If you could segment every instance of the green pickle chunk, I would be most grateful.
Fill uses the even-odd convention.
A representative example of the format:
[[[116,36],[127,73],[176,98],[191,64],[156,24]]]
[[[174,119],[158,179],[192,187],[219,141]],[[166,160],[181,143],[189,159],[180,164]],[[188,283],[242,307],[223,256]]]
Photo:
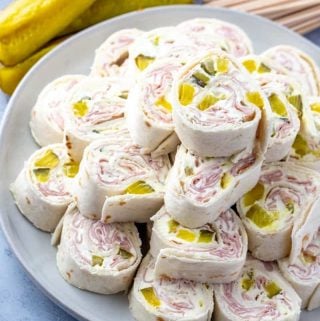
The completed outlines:
[[[194,87],[192,85],[185,83],[183,84],[181,84],[179,90],[179,100],[182,105],[185,106],[189,105],[193,100],[195,91]]]
[[[263,63],[261,63],[258,69],[258,73],[262,73],[271,72],[271,70],[268,66]]]
[[[213,239],[214,233],[210,231],[206,230],[200,230],[199,236],[198,239],[198,243],[211,243]]]
[[[151,186],[144,181],[138,181],[128,186],[125,192],[127,194],[146,194],[151,193],[155,191]]]
[[[212,59],[206,59],[205,61],[201,63],[201,67],[204,71],[210,75],[215,75],[216,73],[215,66],[214,68],[214,63]]]
[[[208,76],[203,73],[199,72],[201,71],[196,71],[192,76],[192,78],[194,78],[196,83],[201,87],[205,87],[208,83],[210,79]]]
[[[144,288],[140,290],[142,294],[145,299],[150,305],[154,307],[158,307],[161,305],[161,301],[160,300],[157,296],[153,287],[147,287],[149,288]]]
[[[49,149],[40,157],[35,161],[34,166],[38,168],[52,169],[58,166],[59,162],[59,159],[57,155],[50,149]]]
[[[249,210],[246,214],[246,217],[251,220],[254,224],[260,228],[264,228],[269,226],[275,221],[279,218],[279,216],[278,212],[274,211],[268,211],[263,208],[257,204],[254,204]]]
[[[262,198],[264,194],[264,186],[260,183],[258,183],[253,189],[246,193],[243,197],[243,203],[246,207],[251,205]]]
[[[177,238],[179,238],[188,242],[194,242],[196,238],[196,233],[188,229],[184,229],[182,228],[178,230],[177,235],[176,233]]]
[[[92,255],[92,261],[91,265],[94,266],[99,265],[97,266],[102,266],[104,261],[104,258],[101,256],[96,255]]]
[[[168,222],[168,227],[169,233],[176,233],[179,226],[179,223],[176,221],[172,219]]]
[[[282,117],[288,117],[288,116],[285,104],[283,102],[279,97],[279,96],[273,93],[268,98],[272,111],[278,115]]]
[[[282,290],[274,281],[270,281],[266,283],[264,287],[265,287],[266,292],[269,299],[271,299],[275,296],[279,294]]]
[[[64,175],[70,178],[72,178],[76,176],[79,170],[79,163],[77,162],[71,161],[67,163],[66,162],[63,166],[63,169]]]
[[[264,102],[262,97],[260,93],[258,92],[247,92],[246,95],[246,99],[251,103],[257,106],[258,108],[263,109],[264,107]]]
[[[118,254],[119,255],[123,258],[126,259],[130,259],[133,255],[128,251],[122,248],[120,248]]]
[[[255,282],[254,277],[254,275],[252,271],[249,272],[248,271],[242,279],[241,284],[242,289],[246,290],[244,291],[249,291],[253,286]]]
[[[166,109],[167,111],[172,112],[172,107],[171,103],[168,102],[164,96],[161,96],[155,103],[156,106],[160,106]]]
[[[221,99],[211,94],[207,94],[198,105],[197,107],[202,111],[203,111],[216,104],[216,103]]]
[[[46,183],[49,179],[50,173],[50,169],[48,168],[35,168],[37,169],[33,169],[33,173],[38,181],[41,183]]]
[[[287,98],[289,102],[297,111],[299,116],[301,116],[302,112],[302,106],[303,108],[302,99],[301,95],[288,95]]]
[[[148,67],[155,59],[156,58],[147,56],[140,54],[142,55],[138,55],[135,59],[135,62],[139,70],[142,71]]]
[[[89,111],[89,108],[87,102],[83,99],[84,100],[79,100],[79,101],[74,103],[72,107],[73,113],[75,117],[77,117],[81,118],[87,115]]]

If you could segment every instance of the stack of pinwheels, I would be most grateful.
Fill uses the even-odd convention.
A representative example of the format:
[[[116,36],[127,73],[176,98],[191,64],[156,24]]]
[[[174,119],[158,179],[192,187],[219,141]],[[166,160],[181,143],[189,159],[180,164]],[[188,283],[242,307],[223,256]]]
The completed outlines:
[[[33,136],[41,148],[30,157],[11,188],[20,211],[39,229],[53,233],[53,243],[58,245],[57,266],[64,279],[76,287],[98,293],[109,294],[129,290],[130,309],[135,319],[143,321],[210,320],[214,312],[215,321],[298,320],[301,308],[313,309],[320,306],[320,80],[318,68],[310,57],[298,49],[283,45],[276,46],[259,55],[254,55],[250,40],[237,26],[218,20],[206,18],[186,21],[176,26],[164,27],[145,32],[135,29],[122,30],[113,34],[97,49],[90,75],[65,75],[53,81],[42,90],[32,111],[30,124]],[[142,261],[141,242],[147,250]],[[148,232],[142,237],[140,231],[144,226]]]

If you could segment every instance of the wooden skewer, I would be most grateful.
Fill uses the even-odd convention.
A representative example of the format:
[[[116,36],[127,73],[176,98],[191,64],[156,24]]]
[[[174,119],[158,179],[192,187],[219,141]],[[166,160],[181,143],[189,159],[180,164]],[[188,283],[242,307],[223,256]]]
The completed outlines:
[[[301,33],[304,32],[308,32],[304,30],[312,30],[309,28],[314,28],[314,26],[318,27],[320,24],[319,17],[315,17],[315,18],[309,20],[304,22],[305,23],[300,23],[300,24],[295,26],[292,28],[293,30]]]
[[[278,22],[289,27],[292,27],[300,23],[303,23],[312,19],[316,17],[318,17],[320,23],[319,14],[320,16],[320,3],[319,5],[312,7],[309,9],[297,12],[293,14],[277,19],[277,23]]]
[[[261,15],[284,25],[300,33],[305,33],[320,27],[320,0],[246,0],[217,0],[208,2],[208,0],[203,0],[209,4],[210,6],[234,8],[235,9]]]

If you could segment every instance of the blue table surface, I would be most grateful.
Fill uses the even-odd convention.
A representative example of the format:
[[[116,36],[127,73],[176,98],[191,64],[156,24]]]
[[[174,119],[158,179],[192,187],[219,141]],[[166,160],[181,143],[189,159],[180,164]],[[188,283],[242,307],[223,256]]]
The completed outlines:
[[[60,308],[50,301],[31,281],[20,264],[15,257],[8,245],[1,230],[0,231],[0,317],[0,321],[74,321],[75,319],[67,314]],[[7,104],[8,98],[0,90],[0,118],[1,120]],[[306,35],[306,37],[320,46],[320,29]],[[0,0],[0,8],[10,1],[8,0]]]

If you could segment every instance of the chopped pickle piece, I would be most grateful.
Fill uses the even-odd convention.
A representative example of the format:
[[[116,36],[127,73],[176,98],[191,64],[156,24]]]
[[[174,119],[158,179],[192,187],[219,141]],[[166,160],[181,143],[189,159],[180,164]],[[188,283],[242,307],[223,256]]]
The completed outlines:
[[[205,305],[204,304],[202,300],[199,300],[199,305],[201,308]]]
[[[72,107],[74,115],[74,116],[79,117],[83,117],[88,114],[89,108],[87,102],[84,100],[79,100],[78,102],[74,103]]]
[[[253,279],[247,278],[243,278],[241,284],[242,288],[246,291],[249,291],[254,284],[255,281]]]
[[[139,70],[142,71],[148,67],[155,59],[154,57],[150,57],[142,55],[138,55],[135,59],[135,62]]]
[[[151,186],[144,181],[138,181],[128,186],[125,192],[127,194],[146,194],[151,193],[155,191]]]
[[[261,200],[264,194],[264,187],[262,184],[258,183],[257,184],[253,189],[246,193],[243,197],[243,203],[246,207],[251,205],[255,203],[255,201]]]
[[[160,37],[159,36],[155,36],[153,40],[153,44],[156,46],[160,45],[159,44]]]
[[[320,103],[318,102],[316,103],[314,103],[310,105],[311,110],[314,112],[320,113]]]
[[[193,86],[189,84],[185,83],[183,84],[181,84],[179,90],[179,100],[182,105],[185,106],[191,103],[193,99],[195,90]]]
[[[193,168],[188,166],[186,166],[184,172],[185,170],[185,175],[188,176],[190,176],[194,174]]]
[[[300,135],[298,134],[292,146],[295,151],[295,153],[301,157],[303,157],[308,154],[311,154],[317,157],[320,157],[320,150],[314,150],[310,149],[308,145],[306,140]]]
[[[176,236],[181,239],[182,239],[188,242],[193,242],[196,238],[196,234],[192,231],[188,229],[179,229],[179,231],[178,231]]]
[[[123,258],[126,259],[130,259],[133,255],[129,252],[124,249],[120,248],[118,254],[119,255]]]
[[[268,66],[263,63],[261,63],[258,69],[258,73],[262,73],[271,72],[271,70]]]
[[[292,201],[288,201],[285,205],[287,209],[290,213],[293,213],[294,211],[294,203]]]
[[[122,91],[119,96],[119,98],[126,99],[128,98],[128,91]]]
[[[91,265],[94,266],[98,265],[101,266],[103,265],[104,259],[102,256],[94,255],[92,255],[92,261]]]
[[[263,208],[257,204],[254,204],[249,210],[246,214],[246,217],[251,220],[254,224],[260,228],[264,228],[269,226],[275,221],[279,218],[279,213],[275,211],[268,211]]]
[[[50,149],[49,149],[41,156],[35,161],[34,166],[38,168],[52,169],[58,166],[59,162],[59,159],[57,155]]]
[[[164,96],[161,96],[155,103],[156,106],[160,106],[166,109],[167,111],[172,112],[172,107],[171,103],[168,102]]]
[[[212,242],[213,237],[214,233],[210,231],[206,230],[200,230],[199,238],[198,239],[198,243],[208,243]]]
[[[308,254],[310,253],[302,252],[302,258],[304,262],[304,263],[311,264],[315,262],[316,260],[316,256],[312,255]]]
[[[176,221],[172,219],[168,222],[168,225],[169,233],[176,233],[177,231],[178,226],[179,228],[179,223]]]
[[[290,95],[292,96],[287,96],[287,98],[289,102],[297,111],[299,116],[301,116],[302,112],[302,99],[301,95]]]
[[[258,92],[247,92],[246,95],[246,99],[251,103],[255,105],[261,109],[265,106],[264,105],[263,99],[260,93]]]
[[[212,59],[209,59],[205,60],[205,61],[201,63],[201,68],[210,75],[215,75],[216,71],[214,67],[214,64]]]
[[[285,104],[282,102],[278,95],[277,95],[273,93],[273,94],[270,95],[268,99],[272,110],[273,112],[282,117],[288,117],[288,116]]]
[[[37,180],[41,183],[46,183],[49,179],[50,173],[50,169],[48,168],[36,168],[38,169],[33,169],[33,172]]]
[[[149,287],[140,290],[145,299],[151,306],[155,307],[159,307],[161,304],[161,302],[157,296],[155,292],[153,287]]]
[[[275,296],[279,294],[282,290],[274,281],[270,281],[266,283],[264,287],[265,287],[266,292],[269,299],[271,299]]]
[[[243,66],[246,68],[249,73],[253,73],[257,69],[257,65],[255,60],[249,59],[251,60],[246,60],[242,62]]]
[[[225,73],[228,72],[229,68],[229,60],[226,58],[222,57],[218,57],[216,62],[217,66],[217,71],[221,73]]]
[[[221,99],[217,97],[216,97],[211,94],[207,95],[206,95],[198,105],[197,107],[202,111],[203,111],[214,105]]]
[[[224,173],[222,176],[220,184],[221,188],[223,189],[227,188],[230,184],[232,180],[232,175],[228,173]]]
[[[79,163],[77,162],[71,161],[67,163],[66,163],[63,165],[63,169],[64,175],[70,178],[72,178],[76,176],[78,172],[79,168]]]
[[[203,73],[202,73],[198,71],[196,71],[192,76],[195,80],[197,84],[201,87],[205,87],[208,83],[210,79],[208,76]]]

